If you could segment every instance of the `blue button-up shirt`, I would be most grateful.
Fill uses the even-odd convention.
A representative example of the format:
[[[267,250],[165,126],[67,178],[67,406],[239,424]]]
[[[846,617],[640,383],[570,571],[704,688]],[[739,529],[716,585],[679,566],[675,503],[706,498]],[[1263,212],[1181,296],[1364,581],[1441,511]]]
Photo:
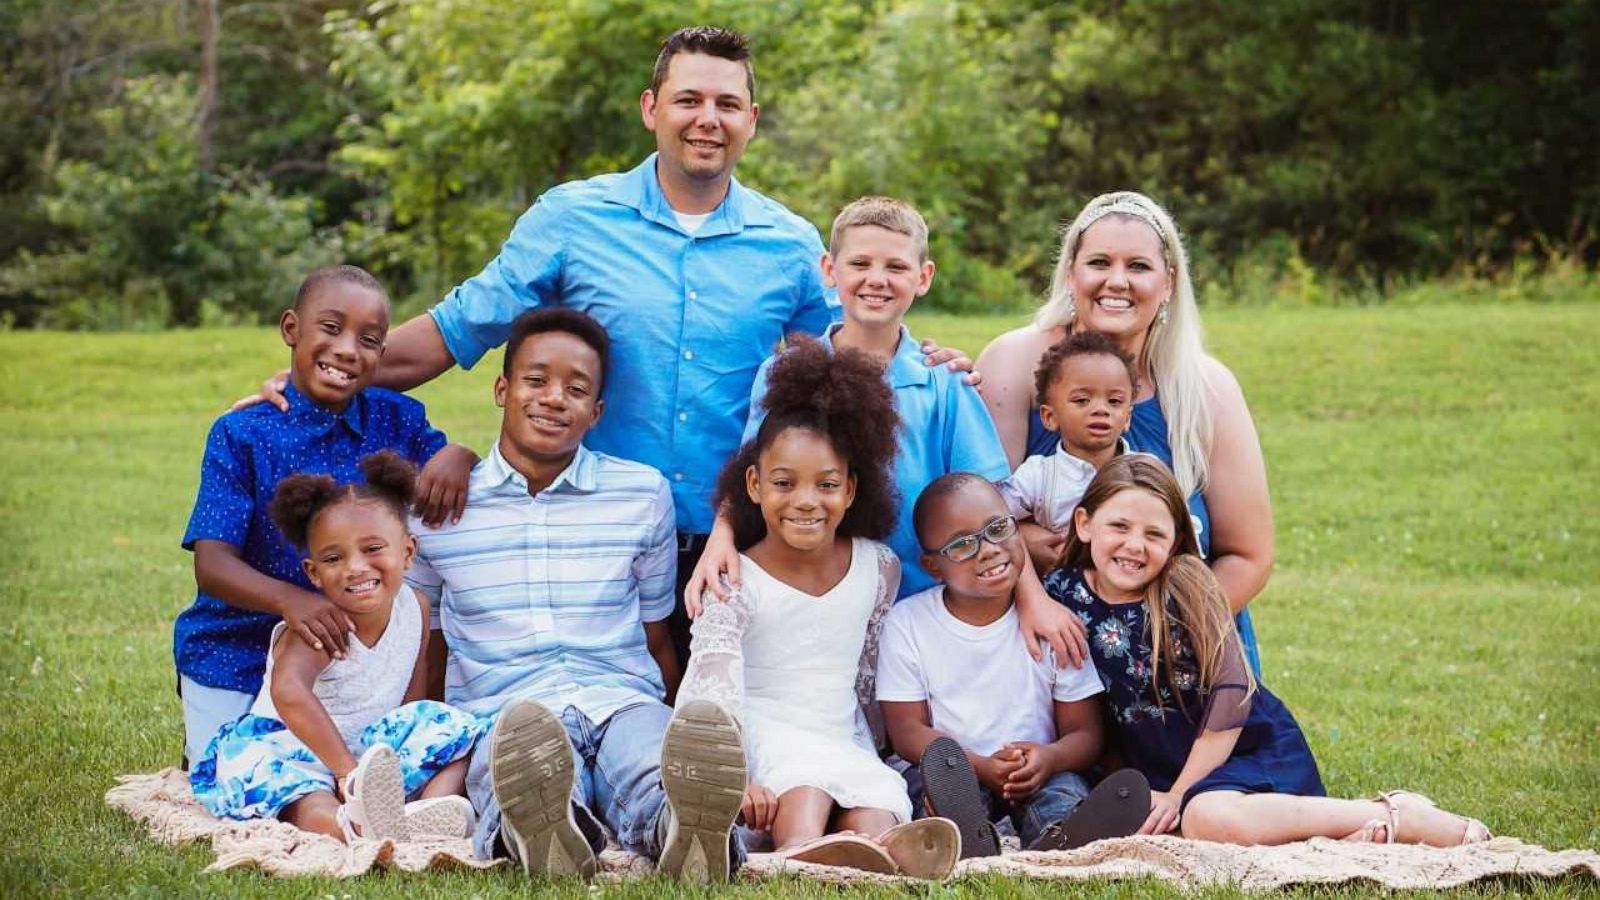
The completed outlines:
[[[493,715],[512,697],[534,698],[558,712],[573,704],[597,724],[631,703],[663,700],[665,691],[659,667],[648,651],[644,623],[662,620],[673,610],[676,560],[673,502],[665,480],[652,467],[579,448],[566,469],[537,495],[529,495],[527,480],[506,462],[497,446],[472,472],[466,509],[460,521],[437,529],[414,528],[420,550],[406,581],[429,599],[449,647],[445,695],[448,702],[476,714]]]
[[[937,583],[919,563],[923,550],[913,527],[912,510],[922,490],[935,478],[951,472],[972,472],[992,481],[1005,478],[1011,471],[991,417],[974,387],[966,383],[965,374],[926,365],[918,343],[902,325],[900,340],[883,376],[892,388],[901,423],[892,479],[901,497],[895,528],[886,542],[900,559],[902,576],[897,598],[907,597]],[[753,439],[765,414],[760,407],[772,361],[770,357],[762,366],[754,384],[744,440]],[[821,339],[831,350],[833,329]]]
[[[836,317],[837,300],[823,285],[819,263],[823,248],[815,228],[776,202],[733,181],[726,198],[693,235],[677,222],[656,178],[654,154],[634,170],[561,185],[545,193],[519,220],[497,257],[477,275],[457,287],[431,312],[455,361],[466,369],[504,342],[517,315],[543,304],[565,305],[590,313],[608,329],[613,345],[605,392],[607,411],[584,441],[594,450],[647,463],[669,479],[676,505],[679,531],[708,533],[713,517],[710,501],[719,467],[737,448],[757,367],[787,332],[819,333]]]
[[[290,406],[287,414],[266,403],[227,413],[216,420],[207,437],[197,497],[182,545],[191,551],[199,540],[216,540],[237,547],[244,562],[265,575],[314,591],[301,566],[302,554],[290,544],[268,515],[268,505],[280,479],[295,473],[329,474],[343,484],[364,481],[358,462],[364,456],[387,448],[422,466],[447,442],[443,433],[429,425],[422,403],[392,391],[371,387],[355,395],[341,414],[319,406],[290,384],[284,392]],[[176,619],[174,641],[177,672],[204,686],[249,693],[260,688],[268,641],[279,616],[237,608],[211,594],[199,591],[193,604]]]

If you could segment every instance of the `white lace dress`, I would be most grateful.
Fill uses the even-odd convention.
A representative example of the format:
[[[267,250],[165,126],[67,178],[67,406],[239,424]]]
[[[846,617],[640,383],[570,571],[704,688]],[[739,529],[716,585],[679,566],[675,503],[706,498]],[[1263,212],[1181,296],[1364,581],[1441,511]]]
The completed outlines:
[[[899,564],[891,550],[879,542],[858,538],[852,541],[852,559],[845,578],[822,596],[810,595],[775,579],[747,556],[740,559],[741,586],[725,604],[708,595],[705,609],[693,626],[690,663],[679,690],[678,700],[703,699],[718,703],[741,720],[752,780],[779,795],[796,786],[813,786],[826,792],[842,807],[880,808],[908,822],[912,813],[903,778],[881,761],[875,749],[882,724],[872,695],[879,631],[899,585]]]

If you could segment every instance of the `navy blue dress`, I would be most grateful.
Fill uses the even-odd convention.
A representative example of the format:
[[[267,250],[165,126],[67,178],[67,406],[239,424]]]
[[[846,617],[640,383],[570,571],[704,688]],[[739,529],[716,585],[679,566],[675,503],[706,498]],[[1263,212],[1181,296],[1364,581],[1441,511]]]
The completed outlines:
[[[1173,462],[1166,421],[1158,396],[1134,404],[1128,429],[1124,436],[1130,450],[1154,455],[1170,468]],[[1036,406],[1029,413],[1029,428],[1025,456],[1045,455],[1054,452],[1059,442],[1059,435],[1044,428]],[[1195,522],[1202,555],[1210,560],[1211,528],[1208,508],[1203,494],[1197,490],[1187,500]],[[1235,619],[1250,666],[1259,678],[1261,669],[1257,640],[1249,610],[1240,610]]]
[[[1091,653],[1107,693],[1111,716],[1108,738],[1124,764],[1144,773],[1152,789],[1169,791],[1184,766],[1205,719],[1217,730],[1240,726],[1238,708],[1223,710],[1221,717],[1207,717],[1207,698],[1198,688],[1198,674],[1187,639],[1180,631],[1175,635],[1176,673],[1180,697],[1175,697],[1164,672],[1160,677],[1159,692],[1152,690],[1150,669],[1153,650],[1147,635],[1144,603],[1107,603],[1090,589],[1080,570],[1058,568],[1044,579],[1047,593],[1082,618],[1088,631]],[[1229,759],[1187,790],[1183,804],[1202,792],[1221,790],[1323,797],[1325,791],[1313,756],[1296,721],[1284,705],[1259,683],[1243,719],[1240,735]],[[1229,686],[1220,684],[1216,696],[1229,697]],[[1239,681],[1243,682],[1243,660],[1237,660]]]

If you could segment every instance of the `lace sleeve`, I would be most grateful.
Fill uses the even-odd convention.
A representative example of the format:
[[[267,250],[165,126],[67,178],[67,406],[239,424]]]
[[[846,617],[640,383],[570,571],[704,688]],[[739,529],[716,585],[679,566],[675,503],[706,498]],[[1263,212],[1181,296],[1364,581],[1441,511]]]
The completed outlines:
[[[727,601],[720,601],[708,591],[705,595],[703,611],[691,626],[691,644],[689,662],[678,689],[677,702],[681,704],[691,700],[707,700],[720,706],[736,718],[740,717],[744,692],[742,640],[751,619],[751,605],[743,587],[732,589],[724,581],[723,586],[728,593]]]
[[[1206,731],[1224,731],[1242,727],[1249,715],[1252,699],[1249,689],[1249,675],[1241,644],[1236,634],[1230,633],[1230,639],[1224,642],[1213,685],[1207,695],[1201,719],[1201,728]]]
[[[876,700],[875,685],[878,653],[883,621],[897,595],[900,581],[900,562],[888,546],[877,544],[879,574],[878,583],[878,594],[867,624],[867,629],[858,668],[856,687],[858,702],[872,736],[875,747],[886,747],[887,735],[880,707]]]

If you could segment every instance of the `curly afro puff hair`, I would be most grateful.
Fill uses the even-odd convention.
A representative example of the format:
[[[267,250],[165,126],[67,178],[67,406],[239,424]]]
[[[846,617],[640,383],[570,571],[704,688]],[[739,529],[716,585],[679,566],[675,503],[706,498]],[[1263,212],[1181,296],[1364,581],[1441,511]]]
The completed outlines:
[[[361,458],[360,465],[366,480],[361,484],[340,484],[328,475],[296,474],[283,479],[276,488],[268,510],[272,519],[294,546],[306,551],[309,532],[317,516],[330,507],[342,502],[377,501],[383,503],[404,526],[418,475],[416,467],[395,452],[385,450]]]
[[[1046,395],[1050,387],[1060,380],[1065,361],[1075,357],[1089,355],[1107,355],[1115,358],[1122,363],[1127,370],[1131,385],[1137,389],[1137,378],[1134,359],[1109,337],[1099,332],[1087,331],[1073,334],[1050,347],[1041,358],[1035,373],[1036,401],[1037,405],[1045,405],[1049,402]]]
[[[897,448],[896,430],[900,426],[892,392],[883,377],[883,365],[867,354],[851,349],[830,350],[814,339],[792,336],[769,370],[767,392],[761,404],[767,413],[755,437],[736,452],[719,475],[716,491],[716,507],[727,510],[738,549],[745,550],[765,537],[766,528],[760,507],[748,498],[745,470],[759,464],[760,455],[786,430],[799,427],[826,437],[856,480],[856,493],[836,532],[838,536],[884,539],[894,527],[898,502],[890,471]]]

